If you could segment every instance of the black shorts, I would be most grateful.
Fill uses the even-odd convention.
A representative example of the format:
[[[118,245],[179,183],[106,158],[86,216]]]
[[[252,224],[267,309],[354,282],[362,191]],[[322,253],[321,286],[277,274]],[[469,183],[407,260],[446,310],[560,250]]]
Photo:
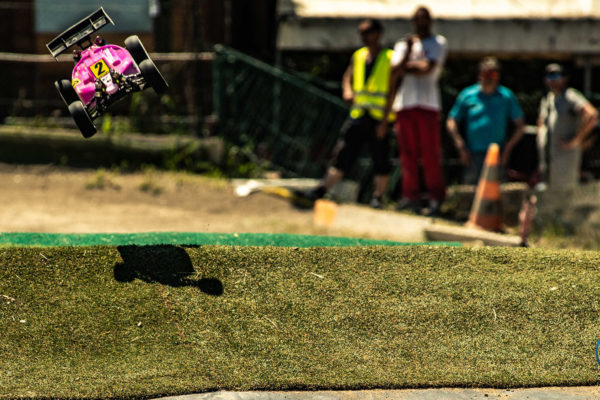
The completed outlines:
[[[374,167],[374,173],[377,175],[386,175],[390,173],[392,168],[390,157],[390,145],[388,136],[382,139],[377,138],[376,130],[380,122],[365,114],[365,115],[358,119],[348,118],[342,127],[340,133],[340,137],[334,149],[333,153],[332,166],[346,173],[350,170],[357,159],[362,149],[367,146],[372,156]]]

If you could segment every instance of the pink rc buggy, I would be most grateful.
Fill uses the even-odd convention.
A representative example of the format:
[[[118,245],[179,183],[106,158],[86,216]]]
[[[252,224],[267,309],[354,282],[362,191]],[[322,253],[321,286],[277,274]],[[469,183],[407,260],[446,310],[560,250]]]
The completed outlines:
[[[104,9],[100,8],[59,35],[46,45],[54,58],[76,44],[80,49],[73,50],[73,57],[76,64],[72,72],[71,79],[62,79],[54,82],[55,86],[66,105],[77,126],[85,138],[89,138],[97,132],[93,120],[100,116],[116,101],[133,92],[152,87],[157,94],[163,94],[169,86],[151,59],[137,36],[130,36],[125,39],[125,48],[106,43],[99,35],[92,43],[90,35],[109,23],[115,25]]]

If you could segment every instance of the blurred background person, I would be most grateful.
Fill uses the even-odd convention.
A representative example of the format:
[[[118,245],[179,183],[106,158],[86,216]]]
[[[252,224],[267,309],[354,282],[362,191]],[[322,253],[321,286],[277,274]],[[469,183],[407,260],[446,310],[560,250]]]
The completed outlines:
[[[485,159],[490,144],[497,143],[501,148],[501,165],[505,167],[515,146],[523,137],[525,125],[523,112],[515,95],[510,89],[500,84],[500,65],[495,57],[486,57],[479,63],[478,83],[463,89],[459,94],[449,113],[446,124],[447,130],[453,141],[459,155],[461,164],[465,167],[463,175],[463,183],[472,185],[477,184]],[[511,121],[515,127],[507,142],[507,131]],[[464,135],[459,131],[459,126],[464,127]]]
[[[579,183],[582,152],[582,148],[587,138],[598,122],[598,112],[584,96],[577,90],[567,86],[568,80],[561,65],[553,63],[546,66],[545,71],[545,83],[549,90],[540,103],[538,123],[538,140],[540,144],[541,166],[542,171],[547,177],[550,186],[558,188],[572,188]]]
[[[358,31],[364,46],[353,53],[350,64],[343,75],[343,99],[351,105],[349,117],[341,128],[340,138],[333,152],[333,160],[321,184],[316,188],[304,193],[303,196],[313,200],[324,197],[343,177],[356,161],[362,149],[366,146],[371,150],[374,167],[374,188],[371,204],[372,208],[382,208],[382,199],[388,186],[391,169],[390,148],[388,137],[389,124],[393,119],[393,114],[383,112],[389,88],[390,66],[393,50],[384,48],[381,43],[383,27],[377,19],[365,19],[359,24]],[[380,123],[386,127],[382,130],[377,129]]]
[[[420,213],[419,160],[422,164],[426,186],[429,196],[429,210],[427,214],[433,216],[439,215],[441,204],[445,197],[445,186],[441,166],[440,123],[441,102],[438,81],[447,54],[447,41],[443,36],[432,34],[432,19],[430,11],[424,7],[418,7],[412,18],[415,34],[409,34],[395,45],[390,82],[390,90],[386,107],[386,112],[393,108],[396,113],[396,122],[394,127],[396,132],[402,168],[402,196],[398,208],[411,210],[416,213]],[[382,133],[386,127],[382,124],[379,129]]]

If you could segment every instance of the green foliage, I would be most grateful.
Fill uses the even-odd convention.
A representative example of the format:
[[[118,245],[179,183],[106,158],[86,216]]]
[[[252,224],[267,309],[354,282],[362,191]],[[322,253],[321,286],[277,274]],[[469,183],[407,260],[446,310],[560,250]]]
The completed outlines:
[[[158,182],[158,180],[155,167],[151,165],[146,165],[142,167],[144,174],[143,178],[138,187],[142,191],[156,196],[162,193],[163,189]]]
[[[591,228],[576,230],[571,226],[557,221],[543,223],[543,220],[536,224],[532,235],[533,241],[537,246],[548,248],[561,249],[573,249],[592,250],[596,251],[600,250],[600,235],[596,229]]]
[[[99,131],[108,136],[113,137],[122,137],[123,135],[132,131],[132,126],[129,118],[121,116],[114,116],[108,113],[99,118],[99,122],[96,123],[99,128]]]
[[[91,179],[86,182],[85,188],[89,190],[101,190],[109,188],[116,190],[120,190],[121,186],[113,181],[113,173],[109,172],[104,168],[99,168]]]
[[[243,146],[239,146],[229,143],[227,145],[227,154],[223,171],[226,176],[233,178],[254,178],[259,176],[268,169],[269,165],[267,161],[260,159],[253,151],[253,143],[249,143]]]
[[[153,93],[137,92],[132,94],[129,111],[129,119],[130,124],[129,131],[144,133],[190,135],[194,130],[187,120],[186,116],[181,115],[181,110],[176,110],[176,105],[171,96],[167,94],[158,97]],[[162,116],[166,118],[158,118]]]

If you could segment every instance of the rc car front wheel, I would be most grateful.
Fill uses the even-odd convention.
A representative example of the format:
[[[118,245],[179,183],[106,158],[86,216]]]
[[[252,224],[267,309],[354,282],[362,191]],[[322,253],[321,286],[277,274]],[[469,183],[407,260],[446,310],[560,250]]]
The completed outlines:
[[[85,138],[89,138],[95,134],[97,130],[91,118],[82,102],[78,100],[73,102],[68,106],[70,114],[71,114],[77,126]]]
[[[160,72],[155,65],[150,59],[147,59],[142,61],[139,65],[142,75],[146,81],[154,90],[158,95],[163,94],[167,90],[168,86],[166,81]]]
[[[63,80],[58,80],[54,82],[55,87],[58,91],[62,99],[67,107],[72,103],[79,100],[79,98],[72,85],[70,80],[66,79],[61,79]]]
[[[126,48],[127,49],[138,66],[145,60],[150,59],[150,58],[142,43],[137,35],[133,35],[126,38],[124,43]]]

